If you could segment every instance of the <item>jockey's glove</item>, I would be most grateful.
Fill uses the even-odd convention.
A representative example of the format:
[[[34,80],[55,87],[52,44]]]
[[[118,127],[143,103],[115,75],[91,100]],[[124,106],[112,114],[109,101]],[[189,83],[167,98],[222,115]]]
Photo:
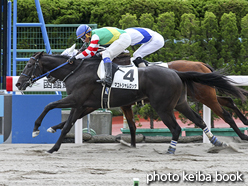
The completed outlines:
[[[73,64],[73,62],[77,59],[75,58],[77,57],[73,56],[69,58],[68,61],[69,64]]]
[[[81,52],[74,57],[77,59],[82,59],[86,57],[81,53],[83,52]]]

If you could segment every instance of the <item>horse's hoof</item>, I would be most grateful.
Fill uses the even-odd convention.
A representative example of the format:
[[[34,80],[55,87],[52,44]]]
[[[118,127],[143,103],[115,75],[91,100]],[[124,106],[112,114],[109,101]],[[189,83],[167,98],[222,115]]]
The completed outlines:
[[[40,132],[41,131],[36,131],[32,133],[32,136],[33,138],[38,136]]]
[[[222,142],[222,147],[229,147],[229,144]]]
[[[51,150],[45,151],[49,154],[52,154],[54,152]]]
[[[57,149],[56,151],[56,148],[51,148],[51,149],[47,151],[47,153],[52,154],[53,152],[57,152],[59,150]]]
[[[170,145],[166,154],[169,154],[174,155],[175,154],[175,150],[177,149],[171,147]]]
[[[121,139],[122,140],[119,140],[120,143],[126,146],[131,147],[131,145],[125,141]]]
[[[57,131],[55,130],[54,129],[50,127],[50,128],[47,129],[47,132],[54,133]]]
[[[174,152],[167,151],[166,154],[170,155],[174,155],[176,153]]]

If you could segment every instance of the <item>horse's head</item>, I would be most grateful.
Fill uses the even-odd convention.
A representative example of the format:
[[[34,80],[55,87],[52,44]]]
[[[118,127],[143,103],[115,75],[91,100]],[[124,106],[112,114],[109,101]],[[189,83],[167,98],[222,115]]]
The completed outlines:
[[[34,79],[37,77],[42,74],[42,66],[39,61],[43,53],[44,52],[38,52],[33,55],[27,63],[20,76],[16,84],[16,87],[20,90],[25,90],[28,86],[32,86],[32,84],[38,79]]]

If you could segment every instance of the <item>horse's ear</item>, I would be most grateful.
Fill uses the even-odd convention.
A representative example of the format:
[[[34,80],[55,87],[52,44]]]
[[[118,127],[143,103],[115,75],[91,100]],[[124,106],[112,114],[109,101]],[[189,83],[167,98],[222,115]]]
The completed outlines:
[[[43,55],[44,51],[36,53],[35,57],[36,59],[41,57]]]
[[[43,51],[41,52],[40,52],[39,56],[38,54],[39,58],[43,55],[44,51]]]

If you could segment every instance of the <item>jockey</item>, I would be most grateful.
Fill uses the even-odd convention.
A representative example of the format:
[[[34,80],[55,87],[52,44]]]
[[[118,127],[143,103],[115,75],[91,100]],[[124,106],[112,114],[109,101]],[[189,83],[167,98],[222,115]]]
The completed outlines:
[[[164,40],[163,36],[158,33],[147,28],[133,27],[135,28],[128,28],[124,30],[130,35],[131,39],[131,46],[138,45],[136,44],[141,44],[141,45],[133,54],[133,58],[132,56],[131,60],[137,67],[143,67],[148,66],[148,62],[142,58],[158,50],[164,46]]]
[[[76,59],[82,59],[91,57],[95,55],[99,47],[99,45],[106,45],[110,44],[110,45],[106,50],[102,52],[102,58],[103,60],[106,73],[105,78],[101,80],[97,80],[97,82],[106,84],[111,87],[112,81],[112,60],[125,50],[126,48],[130,46],[131,42],[131,38],[130,37],[126,32],[126,31],[113,27],[104,27],[99,29],[95,29],[93,30],[87,25],[83,24],[78,27],[76,31],[77,39],[81,39],[82,41],[86,43],[90,43],[87,49],[75,56],[74,59],[69,59],[72,61]]]

